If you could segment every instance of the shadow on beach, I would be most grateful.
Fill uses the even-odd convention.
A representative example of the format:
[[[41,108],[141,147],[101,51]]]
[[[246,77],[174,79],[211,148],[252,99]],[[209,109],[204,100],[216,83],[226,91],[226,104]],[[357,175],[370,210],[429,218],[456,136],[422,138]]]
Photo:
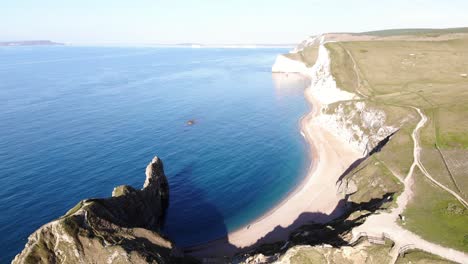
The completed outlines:
[[[355,210],[365,210],[372,213],[379,209],[383,203],[392,201],[393,193],[389,193],[380,199],[374,199],[368,202],[359,204],[348,201],[348,197],[344,197],[330,214],[325,214],[318,212],[309,212],[300,214],[292,224],[286,227],[277,226],[250,246],[242,248],[229,243],[228,230],[224,222],[224,218],[217,208],[204,197],[202,190],[194,186],[191,180],[192,174],[192,166],[188,165],[175,176],[184,178],[183,184],[177,186],[179,193],[190,193],[190,197],[196,197],[200,215],[190,219],[183,217],[183,212],[171,217],[164,228],[164,233],[186,254],[201,259],[219,262],[236,254],[251,253],[261,253],[265,254],[285,252],[288,248],[284,241],[289,241],[289,246],[296,245],[314,245],[327,244],[337,247],[349,244],[340,235],[361,224],[366,216],[360,216],[352,220],[347,219]],[[192,241],[200,241],[205,239],[212,240],[195,246]],[[183,237],[175,237],[176,233],[183,234]]]
[[[185,254],[201,259],[206,259],[214,258],[219,261],[223,258],[229,258],[236,254],[253,254],[261,253],[266,255],[278,253],[284,253],[290,246],[297,245],[317,245],[328,244],[334,247],[349,245],[340,235],[361,224],[366,217],[380,208],[384,203],[392,201],[393,193],[389,193],[379,199],[373,199],[369,202],[361,203],[347,202],[348,196],[341,200],[332,213],[326,214],[315,212],[301,213],[292,224],[286,227],[277,226],[267,234],[259,239],[252,245],[244,248],[235,246],[229,242],[227,235],[223,238],[195,246],[182,248]],[[364,215],[359,216],[351,220],[347,219],[355,210],[364,210],[369,211]]]
[[[342,198],[330,214],[326,214],[319,212],[308,212],[300,214],[291,225],[284,227],[278,225],[250,246],[246,247],[238,247],[229,242],[227,226],[225,226],[223,217],[216,207],[206,200],[201,190],[195,187],[190,181],[192,169],[189,165],[179,173],[186,181],[179,187],[189,192],[191,196],[196,197],[197,201],[202,203],[202,210],[200,210],[200,219],[177,219],[177,227],[183,225],[185,233],[196,236],[200,240],[209,240],[211,235],[209,230],[217,230],[218,238],[221,230],[222,237],[202,244],[195,245],[188,243],[175,243],[186,254],[210,262],[222,262],[223,258],[229,258],[236,254],[252,254],[261,253],[267,255],[284,252],[292,245],[317,245],[328,244],[334,247],[349,245],[347,241],[343,239],[343,235],[350,231],[355,227],[361,225],[367,216],[379,210],[383,204],[392,201],[394,193],[387,193],[381,198],[373,199],[368,202],[358,203],[350,202],[347,195]],[[303,92],[304,88],[310,85],[310,80],[299,74],[273,74],[273,81],[279,93],[295,93],[299,91]],[[372,149],[362,158],[355,161],[339,178],[337,186],[343,178],[373,154],[380,151],[397,131],[395,131]],[[354,217],[349,216],[358,210],[366,212]],[[196,227],[203,226],[197,230],[193,230],[193,222],[197,220]],[[200,225],[200,220],[209,219],[204,216],[209,216],[210,220]],[[250,225],[243,228],[248,230]],[[289,88],[285,91],[284,87]]]

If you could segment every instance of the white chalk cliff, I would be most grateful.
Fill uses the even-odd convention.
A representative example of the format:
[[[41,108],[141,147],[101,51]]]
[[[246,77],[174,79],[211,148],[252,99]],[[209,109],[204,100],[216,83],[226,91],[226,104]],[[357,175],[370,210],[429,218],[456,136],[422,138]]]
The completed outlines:
[[[379,109],[367,106],[365,102],[359,101],[360,97],[356,94],[340,89],[331,73],[331,63],[329,53],[323,42],[318,48],[318,56],[315,64],[310,68],[300,61],[293,60],[281,55],[277,58],[275,63],[272,68],[273,72],[294,73],[300,73],[310,78],[311,84],[307,91],[320,105],[320,114],[312,121],[320,125],[341,139],[344,143],[348,144],[355,150],[363,155],[367,154],[370,149],[376,146],[379,142],[398,129],[385,124],[386,118],[385,112]],[[307,42],[316,44],[317,37]]]
[[[310,68],[307,68],[305,64],[299,61],[291,59],[283,55],[278,55],[274,64],[272,67],[272,72],[281,73],[299,73],[303,74],[307,72]]]

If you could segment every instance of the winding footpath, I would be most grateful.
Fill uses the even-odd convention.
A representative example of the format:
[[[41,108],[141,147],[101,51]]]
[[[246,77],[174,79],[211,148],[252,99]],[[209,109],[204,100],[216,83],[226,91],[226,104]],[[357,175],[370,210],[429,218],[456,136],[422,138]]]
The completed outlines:
[[[412,132],[411,137],[413,141],[413,161],[406,177],[395,175],[404,185],[404,190],[397,199],[396,203],[396,207],[389,212],[381,212],[372,215],[367,218],[364,224],[352,229],[353,241],[357,241],[360,237],[375,237],[378,241],[382,238],[389,238],[395,243],[390,252],[391,259],[391,263],[395,263],[399,255],[409,249],[419,249],[439,256],[452,261],[468,264],[468,254],[454,249],[449,248],[427,241],[403,227],[399,225],[397,221],[406,208],[408,203],[413,196],[412,186],[414,182],[414,173],[415,169],[419,169],[423,175],[435,184],[452,195],[458,200],[467,208],[468,204],[462,197],[439,182],[428,172],[421,162],[420,158],[421,154],[421,148],[419,140],[419,135],[422,128],[427,123],[428,119],[418,107],[409,106],[419,114],[420,119],[416,126]],[[369,96],[361,92],[363,83],[367,81],[361,77],[359,66],[349,50],[342,46],[353,62],[353,69],[356,75],[357,86],[356,93],[364,99],[369,99]],[[315,155],[322,158],[324,155]],[[307,133],[303,134],[307,139]],[[318,142],[327,142],[321,140]],[[338,153],[335,153],[338,157]]]
[[[459,195],[433,178],[428,172],[425,168],[420,161],[420,147],[415,136],[414,131],[412,136],[414,141],[415,141],[414,158],[414,162],[412,166],[416,164],[424,175],[435,184],[452,195],[464,206],[468,209],[468,203]],[[423,122],[425,123],[427,120],[427,118],[422,112],[419,108],[413,107],[414,109],[418,111],[419,115],[421,116],[421,120],[420,123]],[[419,149],[416,149],[416,145],[417,147]]]
[[[468,203],[459,195],[436,180],[432,177],[420,161],[421,151],[421,147],[419,143],[419,132],[426,123],[428,119],[419,108],[411,107],[417,111],[421,118],[411,135],[414,143],[413,154],[413,162],[406,177],[403,179],[395,175],[404,185],[404,190],[397,200],[397,207],[388,213],[383,213],[370,216],[363,225],[353,229],[352,233],[354,241],[363,236],[386,237],[394,241],[395,245],[392,249],[391,254],[392,259],[391,263],[395,263],[400,253],[406,250],[415,248],[438,255],[450,260],[462,263],[468,263],[468,255],[463,252],[441,246],[427,241],[398,225],[396,221],[405,209],[413,194],[412,190],[414,169],[418,167],[423,174],[435,184],[455,197],[464,206],[468,209]],[[367,99],[368,97],[360,92],[361,85],[361,81],[358,67],[356,62],[349,50],[344,48],[352,61],[354,70],[357,77],[357,93]]]
[[[412,137],[415,143],[413,153],[414,161],[407,176],[412,175],[414,168],[417,166],[425,176],[435,184],[449,193],[462,203],[463,206],[468,209],[468,202],[455,192],[450,189],[433,178],[428,172],[425,168],[420,161],[420,156],[421,148],[419,144],[418,138],[418,132],[420,128],[424,126],[427,121],[427,116],[425,116],[419,108],[411,107],[416,110],[421,117],[421,119],[414,131],[413,130]],[[362,86],[361,84],[362,80],[360,77],[361,73],[358,66],[356,61],[350,51],[341,45],[341,46],[346,52],[351,59],[353,63],[353,69],[355,73],[357,80],[357,87],[356,92],[362,97],[367,99],[368,97],[360,91]]]
[[[364,98],[368,98],[368,96],[362,93],[360,90],[362,86],[361,84],[360,71],[354,58],[349,50],[344,47],[340,44],[340,45],[346,52],[351,59],[353,63],[353,69],[355,73],[357,80],[357,89],[355,90],[358,94]]]
[[[421,149],[418,138],[420,129],[424,126],[427,121],[427,117],[422,112],[419,108],[413,107],[419,114],[421,118],[416,127],[412,133],[412,137],[414,144],[414,148],[413,152],[414,160],[405,179],[400,179],[403,183],[405,187],[404,192],[397,198],[397,207],[388,213],[383,213],[370,216],[363,225],[359,226],[352,230],[354,241],[360,237],[365,236],[386,237],[394,241],[395,244],[390,253],[392,258],[392,263],[395,263],[400,252],[406,249],[419,249],[442,257],[452,261],[463,263],[468,263],[468,256],[466,253],[429,242],[425,240],[413,233],[401,227],[396,221],[407,205],[413,194],[411,189],[413,182],[414,169],[418,167],[424,175],[436,184],[456,197],[462,204],[466,206],[466,202],[458,195],[438,182],[429,174],[420,161],[420,155]]]

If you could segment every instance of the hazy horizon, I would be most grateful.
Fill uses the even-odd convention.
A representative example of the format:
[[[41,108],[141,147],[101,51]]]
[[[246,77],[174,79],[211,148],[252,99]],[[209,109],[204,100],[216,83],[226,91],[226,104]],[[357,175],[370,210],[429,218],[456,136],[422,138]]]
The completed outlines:
[[[0,41],[48,40],[79,45],[111,44],[167,44],[196,43],[212,45],[229,44],[294,44],[308,36],[326,32],[358,32],[402,28],[447,28],[468,26],[468,17],[464,14],[468,7],[468,1],[455,0],[440,2],[433,0],[419,0],[408,3],[404,0],[375,2],[370,0],[346,1],[333,0],[325,2],[312,0],[270,1],[258,0],[250,1],[242,0],[234,2],[207,0],[201,1],[189,0],[174,2],[154,0],[141,0],[131,3],[121,0],[115,1],[105,0],[97,2],[89,0],[68,2],[56,0],[46,0],[39,2],[29,0],[2,2],[0,10],[2,21],[0,25]]]

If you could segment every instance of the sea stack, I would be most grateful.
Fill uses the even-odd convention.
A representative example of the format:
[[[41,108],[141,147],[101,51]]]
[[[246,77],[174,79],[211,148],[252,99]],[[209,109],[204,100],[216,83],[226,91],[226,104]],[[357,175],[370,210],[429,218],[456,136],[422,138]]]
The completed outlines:
[[[126,185],[115,187],[112,193],[112,197],[100,199],[88,199],[80,202],[63,216],[41,227],[30,236],[26,245],[22,252],[15,257],[12,263],[163,263],[186,262],[174,247],[172,243],[158,233],[162,225],[169,198],[168,182],[164,173],[162,161],[156,156],[148,165],[146,169],[146,179],[142,189],[138,190]]]

